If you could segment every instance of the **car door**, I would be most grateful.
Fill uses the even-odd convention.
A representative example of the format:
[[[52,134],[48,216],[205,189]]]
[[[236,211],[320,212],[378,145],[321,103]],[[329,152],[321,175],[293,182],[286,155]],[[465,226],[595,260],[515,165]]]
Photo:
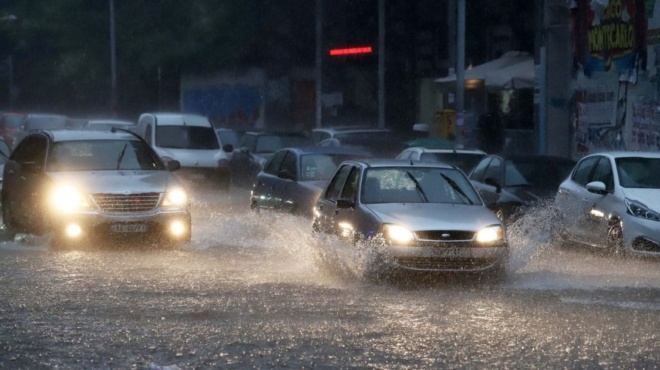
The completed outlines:
[[[555,201],[555,205],[560,214],[561,218],[560,222],[568,237],[572,239],[584,240],[583,227],[593,204],[589,199],[592,198],[586,188],[587,183],[590,181],[593,170],[599,159],[599,156],[591,156],[583,159],[578,163],[569,180],[562,183],[559,188]]]
[[[43,219],[43,208],[46,177],[44,171],[48,141],[43,134],[35,134],[28,137],[17,147],[9,161],[5,166],[3,185],[3,198],[8,204],[12,219],[19,225],[31,231],[38,227]]]
[[[276,179],[273,184],[273,200],[276,201],[275,207],[288,212],[295,212],[299,203],[295,196],[297,193],[299,174],[297,170],[299,168],[298,161],[298,157],[295,152],[286,149],[286,154],[283,158],[281,166]]]
[[[591,176],[589,182],[599,181],[605,184],[607,194],[594,193],[587,190],[583,196],[585,201],[584,208],[586,216],[581,219],[582,224],[576,225],[579,229],[578,235],[588,242],[603,247],[607,245],[607,233],[609,226],[609,220],[606,216],[613,211],[612,203],[613,199],[612,194],[614,190],[614,179],[612,163],[609,158],[603,156],[598,159]]]
[[[502,166],[503,162],[500,157],[491,157],[487,161],[482,173],[481,168],[477,167],[473,173],[474,182],[473,183],[488,208],[495,209],[501,193],[501,187],[494,184],[502,184]]]
[[[326,232],[335,232],[335,225],[334,225],[337,208],[337,201],[340,196],[347,178],[353,166],[349,164],[343,164],[337,170],[329,182],[328,185],[317,202],[316,210],[317,214],[315,218],[315,226]]]
[[[352,167],[349,172],[347,178],[341,191],[338,199],[343,201],[344,206],[338,206],[335,211],[334,223],[334,227],[339,236],[353,242],[358,240],[361,235],[359,234],[360,228],[360,221],[356,209],[356,204],[358,191],[358,187],[361,176],[361,170],[357,167]]]
[[[282,179],[278,178],[278,173],[280,170],[283,160],[287,153],[287,150],[283,150],[276,153],[267,164],[263,171],[262,171],[257,175],[252,195],[253,199],[253,206],[264,209],[274,209],[279,202],[273,198],[275,198],[274,190],[277,183],[283,181]]]

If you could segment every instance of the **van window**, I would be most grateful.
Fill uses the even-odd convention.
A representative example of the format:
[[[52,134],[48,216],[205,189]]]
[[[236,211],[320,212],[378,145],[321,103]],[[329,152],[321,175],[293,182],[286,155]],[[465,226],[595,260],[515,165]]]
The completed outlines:
[[[190,126],[158,126],[156,132],[156,146],[164,148],[198,149],[203,150],[210,150],[219,149],[219,143],[215,132],[212,127]]]

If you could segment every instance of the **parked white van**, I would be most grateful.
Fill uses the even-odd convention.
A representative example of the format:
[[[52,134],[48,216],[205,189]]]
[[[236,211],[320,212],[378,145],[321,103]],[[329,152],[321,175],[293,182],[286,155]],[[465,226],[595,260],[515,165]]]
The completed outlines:
[[[180,161],[181,169],[177,174],[190,180],[197,182],[202,179],[216,181],[222,189],[228,189],[230,184],[229,157],[234,148],[229,144],[223,147],[213,127],[207,118],[201,115],[176,113],[142,113],[138,120],[136,132],[146,140],[151,145],[165,163],[171,160]]]

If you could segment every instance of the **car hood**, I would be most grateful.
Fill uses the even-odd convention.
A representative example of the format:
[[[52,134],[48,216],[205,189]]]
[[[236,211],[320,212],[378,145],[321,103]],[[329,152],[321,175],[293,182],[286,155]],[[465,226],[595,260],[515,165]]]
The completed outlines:
[[[426,230],[476,230],[489,225],[500,224],[499,220],[490,210],[483,206],[455,204],[421,203],[389,203],[387,204],[372,204],[365,206],[370,210],[384,223],[393,223],[405,226],[413,231]]]
[[[660,189],[653,189],[631,188],[624,188],[623,191],[625,197],[631,200],[635,200],[644,204],[651,209],[657,212],[660,211]]]
[[[72,171],[66,172],[48,173],[55,182],[70,184],[87,193],[122,193],[127,192],[134,193],[157,192],[164,192],[168,187],[168,185],[179,185],[172,174],[166,171]]]

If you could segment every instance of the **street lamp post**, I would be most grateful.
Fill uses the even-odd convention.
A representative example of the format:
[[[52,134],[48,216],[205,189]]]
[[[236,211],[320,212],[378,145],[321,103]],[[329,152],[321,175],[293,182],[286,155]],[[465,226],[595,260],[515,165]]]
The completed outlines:
[[[109,0],[110,34],[110,43],[111,65],[111,112],[114,117],[117,113],[117,83],[116,60],[116,52],[115,29],[115,21],[114,4],[114,0]]]

